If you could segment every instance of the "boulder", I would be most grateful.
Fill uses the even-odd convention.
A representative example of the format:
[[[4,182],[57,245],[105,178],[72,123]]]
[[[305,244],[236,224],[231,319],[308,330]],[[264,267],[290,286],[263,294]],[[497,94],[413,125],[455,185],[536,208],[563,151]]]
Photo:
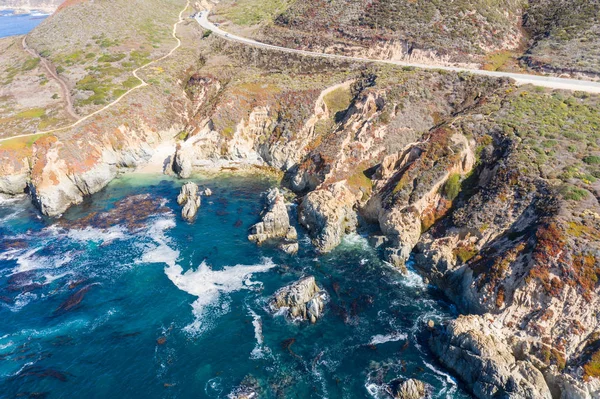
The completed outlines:
[[[308,231],[311,235],[313,244],[320,252],[324,253],[330,251],[340,244],[344,235],[355,230],[358,223],[356,213],[353,208],[355,199],[351,192],[343,185],[333,185],[330,190],[320,189],[311,192],[305,196],[299,208],[299,221]]]
[[[314,324],[323,314],[324,305],[326,298],[326,293],[317,286],[314,276],[310,276],[304,278],[278,290],[274,295],[270,302],[270,306],[273,311],[278,311],[281,309],[287,309],[287,316],[294,319],[308,320]]]
[[[401,399],[424,399],[430,397],[427,387],[425,383],[419,380],[413,379],[397,379],[389,382],[389,389],[391,394],[394,398]]]
[[[430,348],[444,366],[453,371],[461,378],[476,397],[482,399],[501,398],[538,399],[551,399],[552,395],[542,373],[529,361],[517,360],[508,346],[503,340],[500,332],[490,326],[483,316],[462,316],[434,330],[429,341]]]
[[[262,214],[261,221],[250,228],[250,232],[248,239],[259,244],[261,244],[268,240],[280,240],[279,248],[285,252],[290,254],[298,252],[297,232],[295,228],[290,225],[290,221],[283,193],[280,192],[276,187],[267,192],[265,209]]]
[[[285,242],[282,242],[278,247],[279,249],[288,254],[293,254],[297,253],[299,249],[299,245],[298,242],[289,243]]]
[[[182,212],[182,216],[186,221],[191,222],[196,218],[197,211],[200,206],[201,202],[201,197],[198,186],[192,182],[186,182],[182,187],[179,195],[177,198],[177,203],[183,207]]]
[[[212,190],[209,188],[205,188],[202,193],[202,195],[208,197],[208,196],[212,196]]]
[[[243,380],[240,385],[233,390],[227,397],[230,399],[254,399],[258,398],[261,390],[258,380],[252,376],[248,374]]]

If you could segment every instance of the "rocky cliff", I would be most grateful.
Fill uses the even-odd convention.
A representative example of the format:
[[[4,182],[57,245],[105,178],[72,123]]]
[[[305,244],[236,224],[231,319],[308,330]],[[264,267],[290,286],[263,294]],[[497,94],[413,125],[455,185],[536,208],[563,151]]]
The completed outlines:
[[[349,231],[374,231],[384,257],[399,268],[414,267],[455,302],[459,310],[466,315],[432,332],[431,348],[477,397],[538,397],[597,398],[600,373],[600,328],[596,311],[599,304],[600,161],[598,128],[600,124],[600,98],[582,93],[551,92],[531,87],[516,87],[506,80],[497,80],[463,74],[349,64],[247,48],[206,35],[192,22],[182,23],[178,31],[183,44],[174,58],[166,58],[142,73],[148,82],[115,106],[66,131],[1,142],[0,149],[0,191],[11,195],[27,191],[44,215],[56,216],[101,189],[121,172],[153,162],[184,177],[205,169],[256,167],[279,170],[284,176],[283,183],[297,195],[299,220],[319,252],[333,251]],[[16,73],[10,90],[27,85],[33,91],[40,82],[16,78],[29,75]],[[83,61],[64,74],[75,79],[83,69],[96,76],[92,66]],[[81,10],[66,8],[61,18],[80,14]],[[101,107],[93,102],[80,109]],[[125,50],[125,43],[108,47]],[[12,113],[5,120],[21,120]],[[156,43],[157,51],[168,46]]]

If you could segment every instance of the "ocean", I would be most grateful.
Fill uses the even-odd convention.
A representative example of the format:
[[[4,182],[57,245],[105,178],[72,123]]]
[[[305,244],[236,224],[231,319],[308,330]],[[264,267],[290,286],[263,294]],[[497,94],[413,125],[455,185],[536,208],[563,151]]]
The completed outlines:
[[[10,10],[0,11],[0,38],[10,36],[26,34],[42,22],[50,14],[46,14],[39,12],[33,12],[25,14],[17,14]]]
[[[456,311],[435,288],[425,284],[413,270],[406,277],[385,263],[362,235],[349,235],[333,253],[318,255],[299,226],[300,250],[297,256],[285,255],[269,245],[258,246],[247,240],[248,228],[258,221],[262,206],[261,194],[275,183],[269,179],[229,176],[191,179],[215,194],[204,198],[195,223],[185,222],[175,201],[182,181],[161,176],[124,175],[83,203],[70,209],[60,221],[41,217],[26,198],[1,201],[0,208],[0,398],[25,397],[70,398],[226,398],[242,384],[255,386],[262,398],[386,398],[385,385],[394,378],[417,378],[432,386],[433,398],[469,398],[459,383],[439,365],[428,350],[426,320],[438,322],[456,316]],[[292,322],[268,309],[267,302],[277,289],[310,274],[328,294],[324,317],[315,324]]]

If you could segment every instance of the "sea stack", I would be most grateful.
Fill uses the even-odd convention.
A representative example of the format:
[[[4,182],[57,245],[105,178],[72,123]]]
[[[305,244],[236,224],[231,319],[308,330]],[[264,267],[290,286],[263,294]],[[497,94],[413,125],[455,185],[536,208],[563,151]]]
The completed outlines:
[[[287,308],[287,316],[293,319],[308,320],[314,324],[323,314],[324,305],[327,295],[316,283],[314,276],[309,276],[302,279],[280,289],[276,292],[270,302],[270,306],[272,310],[277,311],[283,308]]]
[[[284,196],[276,187],[267,192],[266,197],[266,204],[260,222],[250,228],[249,240],[261,244],[268,240],[272,239],[280,241],[278,247],[285,252],[290,254],[298,252],[297,232],[295,228],[291,226]]]
[[[182,212],[182,216],[186,221],[191,222],[196,218],[197,211],[200,206],[201,202],[201,197],[198,186],[192,182],[186,182],[182,187],[179,195],[177,199],[177,203],[183,207]]]

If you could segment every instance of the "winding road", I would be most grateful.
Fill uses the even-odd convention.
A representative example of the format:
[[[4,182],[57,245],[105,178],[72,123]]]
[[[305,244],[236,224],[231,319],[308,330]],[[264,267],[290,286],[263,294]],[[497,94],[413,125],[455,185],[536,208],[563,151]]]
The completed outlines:
[[[190,0],[188,0],[185,7],[180,11],[178,21],[173,25],[172,36],[177,40],[177,45],[167,54],[140,67],[136,69],[132,72],[133,76],[137,78],[141,84],[135,87],[130,89],[112,102],[101,108],[81,118],[75,114],[77,121],[69,125],[62,127],[45,131],[40,131],[33,133],[19,135],[1,139],[0,142],[37,135],[53,133],[70,129],[80,124],[94,116],[112,107],[118,103],[132,92],[148,85],[148,83],[138,75],[138,72],[171,56],[181,45],[181,40],[176,36],[177,26],[184,21],[183,14],[190,4]],[[67,109],[72,108],[72,104],[68,89],[64,81],[55,74],[51,72],[51,68],[49,68],[45,59],[26,46],[25,37],[23,39],[23,46],[26,51],[34,56],[39,57],[44,66],[50,73],[61,85],[66,92],[66,96],[68,105]]]
[[[315,57],[337,59],[350,61],[382,63],[433,70],[442,70],[458,72],[465,72],[473,74],[500,78],[504,77],[513,79],[518,85],[529,84],[555,89],[559,89],[588,92],[593,93],[600,93],[600,82],[535,75],[471,69],[441,65],[435,65],[415,63],[399,61],[383,60],[356,57],[332,54],[287,48],[263,43],[250,39],[238,36],[224,31],[208,20],[209,11],[203,11],[194,17],[201,27],[211,31],[227,40],[233,41],[257,47]]]

